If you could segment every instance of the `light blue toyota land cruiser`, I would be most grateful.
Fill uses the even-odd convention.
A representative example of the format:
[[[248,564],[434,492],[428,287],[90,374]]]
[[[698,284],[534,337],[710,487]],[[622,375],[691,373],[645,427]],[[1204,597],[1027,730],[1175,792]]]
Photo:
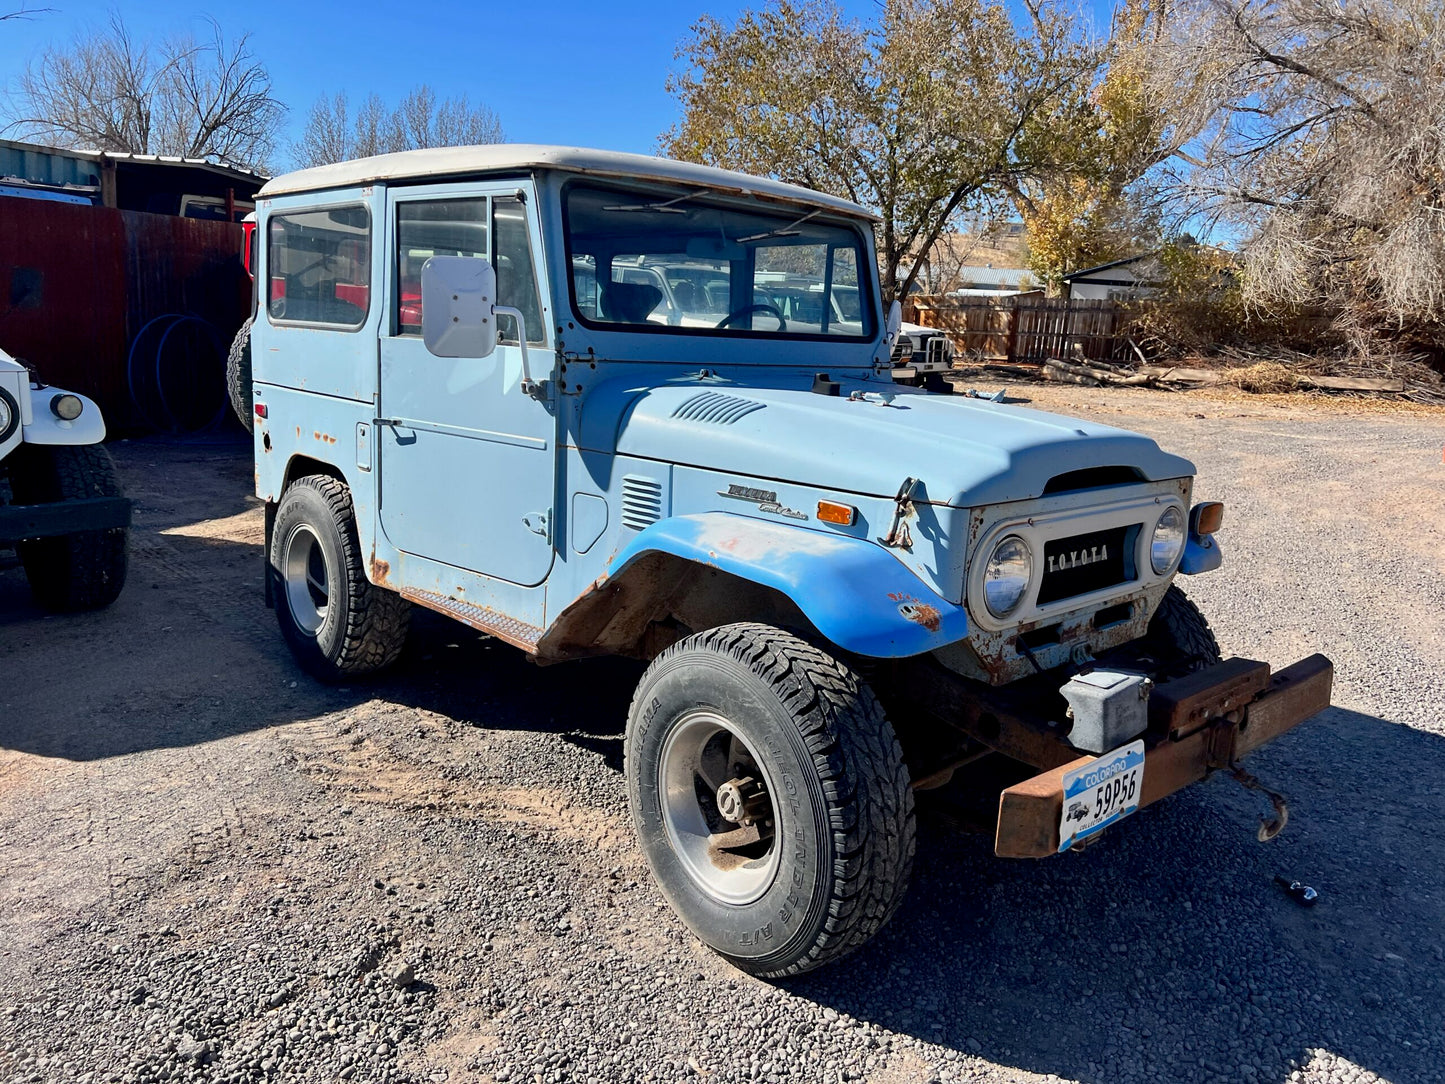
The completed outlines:
[[[900,905],[915,850],[914,792],[946,785],[985,796],[999,856],[1044,856],[1087,844],[1125,815],[1223,767],[1257,788],[1238,758],[1328,705],[1332,667],[1316,655],[1273,675],[1265,663],[1222,658],[1207,623],[1172,581],[1219,565],[1219,504],[1191,502],[1193,465],[1133,433],[1011,406],[898,386],[890,380],[898,314],[880,304],[870,213],[845,201],[770,180],[660,159],[561,147],[492,146],[410,152],[310,169],[271,180],[257,200],[257,309],[250,350],[257,493],[267,504],[267,597],[300,664],[322,680],[351,680],[399,657],[413,606],[432,608],[550,664],[607,653],[648,660],[626,723],[625,778],[640,845],[667,899],[700,939],[750,973],[784,977],[829,962],[866,942]]]

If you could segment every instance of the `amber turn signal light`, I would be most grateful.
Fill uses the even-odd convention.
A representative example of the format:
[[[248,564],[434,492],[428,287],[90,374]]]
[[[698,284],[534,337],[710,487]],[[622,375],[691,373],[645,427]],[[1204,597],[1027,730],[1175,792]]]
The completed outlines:
[[[836,502],[825,500],[820,500],[817,505],[817,517],[819,521],[844,526],[852,526],[856,520],[857,512],[854,507]]]
[[[1192,533],[1196,535],[1207,535],[1218,531],[1222,525],[1224,506],[1221,502],[1200,502],[1192,509]]]

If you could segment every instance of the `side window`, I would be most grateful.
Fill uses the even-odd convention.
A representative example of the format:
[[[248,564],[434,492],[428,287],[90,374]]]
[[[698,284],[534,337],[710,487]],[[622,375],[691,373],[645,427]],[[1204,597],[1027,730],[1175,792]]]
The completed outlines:
[[[397,204],[397,282],[395,322],[396,335],[420,336],[422,322],[421,269],[430,257],[438,255],[486,258],[488,254],[487,202],[485,198],[427,201],[410,201]]]
[[[370,276],[371,230],[369,213],[364,206],[351,205],[326,209],[272,215],[269,220],[267,306],[272,321],[350,328],[358,328],[366,321],[370,300]]]
[[[543,324],[524,204],[516,197],[498,197],[493,199],[493,225],[495,249],[494,263],[498,281],[498,304],[516,308],[523,314],[529,343],[543,343],[546,336]],[[513,320],[501,318],[499,324],[502,342],[517,343],[518,337]]]
[[[593,256],[573,257],[572,265],[573,275],[573,286],[577,307],[584,317],[595,319],[599,317],[598,306],[598,291],[595,262]]]

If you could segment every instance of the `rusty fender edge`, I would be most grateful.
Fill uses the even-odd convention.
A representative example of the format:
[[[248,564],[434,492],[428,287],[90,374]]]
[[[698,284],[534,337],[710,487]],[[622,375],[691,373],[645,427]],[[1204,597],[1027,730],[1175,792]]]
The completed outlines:
[[[1327,657],[1316,653],[1269,677],[1266,664],[1234,659],[1156,689],[1168,715],[1162,737],[1146,751],[1140,807],[1146,806],[1206,777],[1212,770],[1225,767],[1330,706],[1333,666]],[[1001,792],[995,846],[997,856],[1015,858],[1044,857],[1057,853],[1063,801],[1062,780],[1065,773],[1094,759],[1087,755],[1017,784]],[[1241,708],[1239,693],[1242,685],[1256,684],[1262,689]],[[1215,712],[1201,710],[1212,696]],[[1250,682],[1245,674],[1257,675],[1258,682]],[[1201,726],[1193,720],[1208,718]]]

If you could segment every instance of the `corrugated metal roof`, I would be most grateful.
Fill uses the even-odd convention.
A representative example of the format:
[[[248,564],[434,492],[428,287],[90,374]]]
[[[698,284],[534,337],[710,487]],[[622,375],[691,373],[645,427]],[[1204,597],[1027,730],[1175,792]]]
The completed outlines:
[[[391,181],[548,168],[608,177],[640,177],[808,204],[874,220],[878,217],[857,204],[795,185],[706,166],[641,155],[565,146],[518,144],[493,144],[464,147],[415,150],[309,168],[274,178],[261,189],[262,197]]]
[[[1024,268],[1003,268],[988,266],[962,266],[951,277],[961,282],[1034,285],[1037,281],[1031,270]]]
[[[85,163],[94,163],[98,166],[102,159],[124,162],[198,168],[229,177],[256,183],[266,181],[266,175],[216,157],[192,157],[62,148],[11,140],[0,140],[0,172],[41,183],[60,184],[89,184],[82,173]]]

